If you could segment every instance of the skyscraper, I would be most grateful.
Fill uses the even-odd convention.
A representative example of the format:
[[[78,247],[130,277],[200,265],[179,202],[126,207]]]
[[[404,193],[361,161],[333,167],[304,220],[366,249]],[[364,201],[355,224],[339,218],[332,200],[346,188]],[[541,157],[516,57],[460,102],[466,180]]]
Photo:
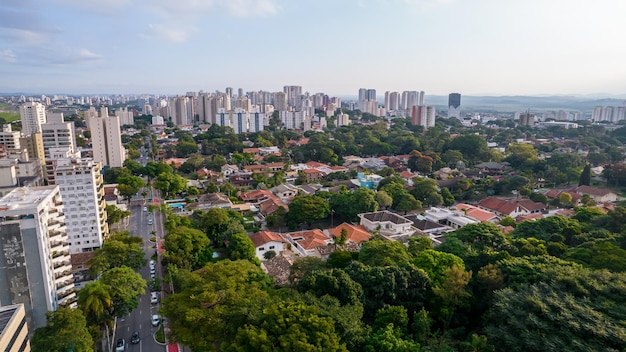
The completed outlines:
[[[104,115],[100,117],[91,117],[87,119],[92,135],[92,144],[94,160],[100,163],[104,166],[113,167],[122,167],[126,157],[126,151],[121,142],[121,131],[120,120],[118,116],[108,116]]]
[[[41,132],[41,125],[46,123],[46,115],[45,106],[40,103],[36,102],[28,102],[21,105],[19,109],[22,127],[22,132],[25,136],[29,136],[33,133]]]
[[[450,95],[449,93],[448,108],[448,117],[453,117],[460,118],[460,116],[461,94],[457,93],[451,93]]]
[[[46,159],[51,157],[49,152],[50,148],[65,148],[72,152],[76,150],[76,141],[74,129],[74,122],[64,122],[63,113],[50,115],[47,123],[41,125],[44,150]]]
[[[24,303],[27,319],[31,327],[38,328],[46,325],[46,312],[55,310],[64,305],[75,306],[76,297],[65,224],[62,199],[58,186],[43,186],[45,187],[17,188],[0,199],[0,245],[4,254],[0,258],[0,300],[3,305]]]

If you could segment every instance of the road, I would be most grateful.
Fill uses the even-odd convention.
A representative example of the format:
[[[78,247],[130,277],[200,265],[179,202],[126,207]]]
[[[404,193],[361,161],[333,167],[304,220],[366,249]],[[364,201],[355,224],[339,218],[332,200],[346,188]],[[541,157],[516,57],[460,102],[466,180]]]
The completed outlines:
[[[154,339],[154,335],[158,327],[153,327],[151,323],[151,318],[153,314],[158,314],[160,302],[156,304],[151,304],[150,299],[150,287],[148,286],[146,294],[139,297],[138,307],[130,313],[130,315],[117,321],[117,327],[114,341],[120,338],[125,338],[127,346],[126,351],[148,352],[157,351],[165,351],[167,346],[158,344]],[[161,213],[157,211],[154,212],[152,226],[148,222],[149,213],[143,210],[144,201],[141,193],[145,190],[148,192],[145,203],[148,207],[152,198],[151,190],[146,189],[139,192],[139,196],[133,197],[130,209],[131,213],[127,228],[133,236],[141,237],[144,241],[144,250],[146,254],[146,261],[149,262],[150,257],[156,253],[155,243],[149,241],[152,236],[152,232],[154,229],[158,238],[162,239],[164,235],[163,221]],[[140,270],[140,273],[150,286],[151,279],[149,266],[147,265]],[[138,331],[140,336],[140,342],[137,344],[130,344],[131,336],[134,331]],[[162,267],[158,264],[156,266],[156,273],[157,277],[162,277]],[[159,297],[162,298],[162,292],[159,292]],[[138,206],[139,202],[143,205]]]

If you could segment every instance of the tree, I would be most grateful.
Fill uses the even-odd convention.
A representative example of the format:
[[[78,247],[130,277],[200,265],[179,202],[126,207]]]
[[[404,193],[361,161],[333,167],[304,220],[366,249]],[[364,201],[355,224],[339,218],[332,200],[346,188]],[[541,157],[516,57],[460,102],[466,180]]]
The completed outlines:
[[[296,196],[290,204],[289,207],[289,211],[286,216],[287,223],[290,227],[296,229],[301,223],[306,223],[310,226],[313,221],[326,218],[330,213],[330,207],[328,202],[322,197],[305,195],[306,196]]]
[[[128,199],[129,199],[133,196],[138,193],[141,188],[145,186],[145,183],[142,178],[135,176],[127,176],[123,177],[119,177],[117,181],[118,185],[117,187],[119,194],[123,196]]]
[[[344,192],[333,194],[330,199],[329,203],[330,207],[338,221],[354,221],[358,218],[358,214],[376,211],[378,208],[378,204],[376,200],[376,193],[372,190],[364,188],[360,188],[352,192]]]
[[[93,257],[88,261],[89,271],[92,277],[96,277],[105,271],[114,268],[124,266],[128,267],[134,270],[138,270],[146,264],[145,254],[141,246],[133,241],[140,238],[132,236],[122,236],[118,237],[113,237],[103,243],[102,247],[96,250]]]
[[[232,235],[230,239],[229,246],[230,258],[233,260],[247,260],[260,265],[259,260],[256,256],[256,248],[254,244],[248,235],[244,233],[237,233]]]
[[[300,292],[309,292],[319,297],[325,295],[329,295],[337,298],[342,305],[359,303],[363,293],[361,286],[350,278],[350,276],[340,269],[331,269],[329,270],[321,270],[310,272],[306,275],[298,282],[297,287]]]
[[[114,205],[107,205],[105,209],[106,209],[107,215],[107,224],[112,225],[131,215],[131,211],[125,211]]]
[[[138,295],[145,294],[146,281],[142,278],[140,274],[127,267],[124,266],[111,269],[106,271],[102,274],[100,279],[102,283],[110,287],[111,301],[113,308],[113,315],[119,318],[124,316],[138,306]]]
[[[241,260],[235,261],[226,260],[215,263],[209,263],[203,268],[194,272],[180,271],[174,278],[176,293],[168,295],[162,302],[161,312],[169,319],[171,332],[171,342],[178,342],[190,347],[193,351],[207,351],[224,350],[222,344],[230,344],[234,341],[239,329],[256,322],[264,316],[264,308],[272,309],[277,307],[276,300],[271,298],[267,292],[274,281],[257,266],[248,261]],[[276,332],[285,332],[284,329]]]
[[[187,188],[187,180],[179,175],[172,173],[163,173],[158,175],[156,180],[154,184],[154,187],[161,191],[165,196],[173,195],[185,191]]]
[[[445,272],[454,265],[464,270],[464,264],[462,259],[453,254],[436,251],[432,249],[426,249],[417,254],[411,261],[411,263],[425,271],[435,286],[440,286],[445,279]]]
[[[209,262],[212,256],[212,249],[210,246],[210,241],[206,234],[198,230],[185,227],[179,227],[165,235],[163,247],[165,249],[164,260],[166,263],[176,265],[177,267],[192,270],[196,270],[202,267]]]
[[[359,252],[359,261],[366,265],[375,266],[383,266],[400,265],[408,263],[410,258],[405,247],[401,242],[393,241],[371,240],[363,243]]]
[[[433,293],[441,299],[442,303],[440,317],[444,324],[444,328],[447,328],[456,308],[462,304],[466,300],[472,296],[465,288],[469,282],[472,276],[472,271],[465,271],[463,268],[456,265],[453,265],[444,271],[444,279],[440,284],[433,287]]]
[[[324,270],[326,267],[326,263],[322,259],[315,257],[304,257],[296,260],[290,268],[289,280],[291,284],[296,284],[304,277],[309,273],[318,270]]]
[[[340,343],[339,337],[335,331],[334,322],[331,318],[321,316],[318,307],[308,306],[299,302],[281,302],[271,305],[264,311],[262,316],[254,321],[239,328],[233,342],[223,350],[228,351],[258,351],[262,352],[283,351],[315,351],[319,352],[332,351],[347,351],[345,345]]]
[[[453,195],[447,187],[442,187],[441,190],[441,194],[444,206],[449,207],[455,204],[455,199]]]
[[[395,206],[395,210],[405,213],[409,211],[418,209],[422,207],[422,203],[418,200],[415,199],[413,195],[407,193],[400,195],[397,205]]]
[[[108,321],[111,317],[112,303],[111,296],[109,292],[110,288],[101,281],[99,279],[98,281],[90,282],[78,291],[78,304],[85,317],[89,320],[91,324],[101,325]]]
[[[47,325],[35,330],[34,335],[31,341],[31,348],[33,352],[66,352],[70,351],[81,352],[88,352],[94,350],[94,343],[91,336],[88,331],[85,317],[80,310],[64,307],[60,307],[55,311],[51,311],[46,314],[47,320]]]
[[[376,201],[378,202],[379,206],[379,210],[382,209],[388,209],[393,203],[393,199],[383,190],[381,190],[376,193]]]
[[[579,182],[579,186],[584,185],[590,186],[591,182],[591,168],[590,164],[586,164],[583,169],[582,173],[581,173]]]

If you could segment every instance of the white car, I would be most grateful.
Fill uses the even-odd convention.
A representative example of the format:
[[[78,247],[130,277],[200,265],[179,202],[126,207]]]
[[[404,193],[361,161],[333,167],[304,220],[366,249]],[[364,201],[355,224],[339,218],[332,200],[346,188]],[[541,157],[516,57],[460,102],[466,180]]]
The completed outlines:
[[[126,346],[125,341],[124,339],[118,339],[116,346],[115,352],[123,352],[126,350]]]
[[[156,274],[156,272],[155,267],[151,267],[150,270],[150,274]]]
[[[158,296],[157,292],[151,292],[151,304],[155,304],[158,303]]]
[[[150,260],[149,264],[150,268],[150,269],[154,269],[155,267],[155,262],[154,260]]]
[[[152,321],[151,319],[152,325],[152,326],[156,326],[155,327],[159,325],[160,323],[160,316],[158,315],[152,315]]]

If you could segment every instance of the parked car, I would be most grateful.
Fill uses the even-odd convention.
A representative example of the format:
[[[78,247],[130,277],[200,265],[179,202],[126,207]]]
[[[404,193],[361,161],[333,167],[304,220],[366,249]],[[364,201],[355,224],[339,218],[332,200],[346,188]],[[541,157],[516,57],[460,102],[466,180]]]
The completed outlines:
[[[155,304],[158,303],[158,293],[156,292],[151,292],[151,304]]]
[[[156,326],[155,327],[159,325],[160,323],[160,316],[158,315],[152,315],[152,326]]]
[[[115,352],[123,352],[126,350],[126,346],[125,341],[124,339],[118,339],[116,346]]]
[[[131,342],[132,344],[136,344],[140,342],[140,338],[139,333],[138,331],[134,331],[131,338]]]
[[[143,209],[144,212],[147,212],[148,210],[146,206],[144,206]]]

